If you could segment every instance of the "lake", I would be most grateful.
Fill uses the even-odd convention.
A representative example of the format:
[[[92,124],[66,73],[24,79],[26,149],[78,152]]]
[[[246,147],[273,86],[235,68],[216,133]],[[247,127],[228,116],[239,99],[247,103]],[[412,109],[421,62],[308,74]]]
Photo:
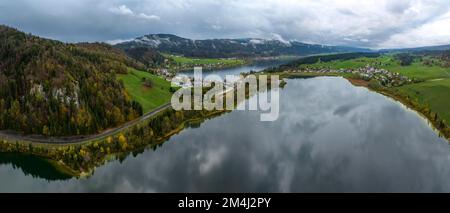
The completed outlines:
[[[257,72],[261,71],[265,69],[278,66],[286,63],[290,61],[288,60],[272,60],[270,61],[266,61],[239,67],[230,68],[215,70],[203,70],[203,76],[212,75],[218,76],[222,80],[226,79],[227,75],[231,77],[231,80],[235,80],[238,79],[240,74],[243,73],[248,73],[252,71]],[[185,71],[178,73],[178,76],[183,75],[190,77],[194,77],[194,72],[195,71],[191,70],[189,71]],[[214,78],[212,79],[216,79],[218,78]]]
[[[36,192],[442,192],[450,192],[450,148],[446,140],[438,136],[423,118],[413,111],[391,99],[363,88],[353,86],[346,79],[335,77],[322,77],[307,79],[290,79],[280,94],[280,118],[273,122],[259,122],[259,111],[234,111],[204,122],[200,127],[186,129],[171,138],[156,150],[147,150],[135,156],[131,155],[121,162],[113,161],[97,169],[91,177],[79,180],[60,176],[42,161],[34,160],[30,157],[0,154],[0,191],[7,192],[31,191]]]

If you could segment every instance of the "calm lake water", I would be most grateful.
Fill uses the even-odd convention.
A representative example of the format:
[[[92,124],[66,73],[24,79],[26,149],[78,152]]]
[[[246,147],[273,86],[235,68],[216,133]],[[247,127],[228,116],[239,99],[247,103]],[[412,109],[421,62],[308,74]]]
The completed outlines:
[[[241,73],[247,73],[251,71],[253,71],[258,72],[271,67],[276,67],[282,64],[289,62],[290,61],[284,60],[273,60],[275,61],[271,61],[261,62],[257,64],[243,66],[239,67],[231,68],[216,70],[203,70],[203,76],[211,75],[215,75],[219,77],[223,80],[226,79],[226,76],[233,76],[231,79],[233,80],[238,78]],[[178,74],[179,75],[184,75],[190,77],[194,77],[194,71],[192,70],[190,71],[185,71]]]
[[[445,139],[440,138],[417,113],[390,99],[366,89],[353,86],[343,78],[320,77],[322,78],[288,80],[286,87],[281,91],[280,98],[281,102],[279,119],[274,122],[259,122],[260,111],[235,111],[207,121],[197,128],[189,128],[174,136],[157,150],[148,150],[135,157],[131,155],[122,162],[115,161],[97,169],[92,177],[81,180],[58,177],[44,163],[22,157],[0,154],[0,191],[9,192],[23,191],[44,192],[417,192],[450,192],[450,147]],[[53,181],[41,177],[53,177]]]

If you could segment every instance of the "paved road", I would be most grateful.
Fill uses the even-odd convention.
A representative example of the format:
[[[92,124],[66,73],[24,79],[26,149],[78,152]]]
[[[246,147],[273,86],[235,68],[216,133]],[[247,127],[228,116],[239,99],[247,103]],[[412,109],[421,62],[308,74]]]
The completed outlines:
[[[91,135],[80,136],[58,137],[48,137],[40,135],[21,135],[16,132],[8,131],[0,131],[0,140],[17,141],[23,141],[35,143],[48,144],[57,144],[62,145],[75,144],[79,144],[94,140],[99,140],[116,134],[130,127],[135,125],[140,122],[149,118],[162,111],[171,107],[171,103],[167,103],[153,110],[134,120],[124,124],[115,128],[109,129],[97,134]],[[234,90],[227,89],[224,93],[217,94],[221,96],[230,92]]]
[[[4,131],[0,131],[0,140],[4,139],[12,141],[24,141],[36,143],[49,144],[58,144],[62,145],[73,144],[77,144],[82,143],[87,141],[96,140],[102,139],[116,134],[136,124],[153,116],[162,111],[171,107],[171,103],[167,103],[153,110],[134,120],[124,124],[118,127],[106,130],[98,134],[84,136],[64,137],[51,137],[27,135],[22,135],[12,132]]]

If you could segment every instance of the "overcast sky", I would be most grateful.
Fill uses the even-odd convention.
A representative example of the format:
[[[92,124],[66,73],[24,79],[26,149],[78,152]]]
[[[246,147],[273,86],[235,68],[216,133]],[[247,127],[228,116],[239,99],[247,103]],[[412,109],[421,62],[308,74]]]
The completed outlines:
[[[299,0],[0,0],[0,23],[12,26],[24,31],[41,36],[70,42],[87,41],[101,41],[124,40],[152,33],[169,33],[194,39],[215,38],[273,38],[285,40],[296,40],[304,42],[335,45],[344,45],[379,48],[407,47],[450,44],[450,0]]]

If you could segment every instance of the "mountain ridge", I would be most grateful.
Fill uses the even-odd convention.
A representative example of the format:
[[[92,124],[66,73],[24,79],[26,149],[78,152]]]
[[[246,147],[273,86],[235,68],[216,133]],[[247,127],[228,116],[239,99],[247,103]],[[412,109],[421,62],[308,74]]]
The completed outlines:
[[[143,47],[152,48],[158,51],[174,54],[178,54],[190,57],[209,57],[214,58],[247,57],[269,56],[290,55],[307,56],[305,55],[332,53],[355,52],[371,52],[372,50],[364,48],[340,46],[332,46],[313,44],[309,44],[296,41],[285,41],[274,39],[246,38],[232,39],[208,39],[198,40],[185,38],[171,34],[150,34],[138,37],[130,41],[115,44],[114,46],[124,50]]]
[[[450,44],[446,45],[427,46],[418,47],[404,48],[384,49],[381,49],[378,51],[383,52],[407,52],[428,51],[441,51],[450,50]]]

